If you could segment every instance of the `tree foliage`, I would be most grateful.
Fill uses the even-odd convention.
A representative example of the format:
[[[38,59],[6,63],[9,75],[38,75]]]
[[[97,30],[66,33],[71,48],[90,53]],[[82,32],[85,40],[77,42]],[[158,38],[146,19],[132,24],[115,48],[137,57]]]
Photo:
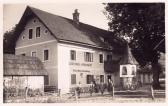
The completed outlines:
[[[110,29],[115,35],[126,39],[129,40],[129,43],[132,49],[137,50],[133,53],[137,54],[136,52],[138,51],[138,53],[137,59],[142,65],[146,63],[147,62],[157,62],[159,54],[158,51],[161,52],[159,51],[165,52],[165,47],[164,47],[160,50],[154,50],[155,46],[163,39],[164,39],[165,33],[165,4],[163,3],[108,3],[105,8],[106,12],[105,13],[109,21],[108,26],[109,24]]]
[[[16,41],[15,43],[15,37],[14,33],[15,31],[15,27],[13,27],[12,30],[8,31],[5,32],[3,36],[3,53],[14,54],[15,52],[15,45]]]
[[[161,72],[159,63],[158,63],[160,52],[165,52],[165,4],[163,3],[107,3],[105,7],[105,14],[109,20],[108,24],[111,31],[114,32],[115,36],[118,36],[127,39],[128,42],[130,46],[134,51],[133,53],[135,57],[140,64],[141,65],[145,65],[145,64],[150,62],[152,66],[153,78],[153,87],[156,88],[160,88],[159,80],[159,76]],[[155,49],[161,41],[164,41],[160,47],[159,48],[161,49]]]

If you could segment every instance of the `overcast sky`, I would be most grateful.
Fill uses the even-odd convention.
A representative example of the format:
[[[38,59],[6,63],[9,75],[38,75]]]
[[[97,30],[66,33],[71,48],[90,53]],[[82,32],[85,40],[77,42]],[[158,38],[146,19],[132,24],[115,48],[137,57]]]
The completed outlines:
[[[27,5],[52,13],[58,15],[72,19],[72,14],[76,8],[78,10],[80,14],[79,18],[81,22],[94,26],[104,29],[108,30],[108,24],[107,26],[108,21],[106,17],[105,16],[102,11],[104,10],[104,5],[100,3],[63,3],[41,4],[37,3],[39,4],[4,4],[3,11],[4,12],[3,17],[3,32],[4,32],[11,29],[13,27],[18,23],[25,10]]]

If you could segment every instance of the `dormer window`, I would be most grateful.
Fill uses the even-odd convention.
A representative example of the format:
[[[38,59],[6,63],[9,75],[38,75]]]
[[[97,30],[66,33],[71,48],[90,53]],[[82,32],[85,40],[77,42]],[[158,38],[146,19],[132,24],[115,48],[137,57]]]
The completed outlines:
[[[36,27],[36,37],[40,37],[40,27]]]
[[[32,39],[33,35],[33,29],[29,29],[29,39]]]

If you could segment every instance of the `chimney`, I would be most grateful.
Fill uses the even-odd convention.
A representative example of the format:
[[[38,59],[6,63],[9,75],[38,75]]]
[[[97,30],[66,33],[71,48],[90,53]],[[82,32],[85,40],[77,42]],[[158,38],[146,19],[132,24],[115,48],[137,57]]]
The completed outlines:
[[[74,23],[78,25],[79,23],[79,16],[78,9],[75,9],[74,13],[73,14],[73,19]]]

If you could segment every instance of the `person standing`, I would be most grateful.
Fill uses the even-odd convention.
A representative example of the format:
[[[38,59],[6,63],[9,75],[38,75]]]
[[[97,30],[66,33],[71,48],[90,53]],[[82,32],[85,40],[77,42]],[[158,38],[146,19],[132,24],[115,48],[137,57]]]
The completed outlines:
[[[108,85],[108,90],[111,95],[114,96],[114,84],[112,80],[110,79],[109,78]]]
[[[27,87],[25,87],[25,102],[27,100],[28,92],[29,88]]]
[[[94,91],[94,85],[92,81],[91,84],[89,87],[90,96],[92,96],[92,94]]]
[[[76,88],[77,98],[80,98],[81,88],[81,83],[79,82]]]
[[[105,86],[105,85],[102,81],[99,86],[101,94],[102,96],[104,94]]]

